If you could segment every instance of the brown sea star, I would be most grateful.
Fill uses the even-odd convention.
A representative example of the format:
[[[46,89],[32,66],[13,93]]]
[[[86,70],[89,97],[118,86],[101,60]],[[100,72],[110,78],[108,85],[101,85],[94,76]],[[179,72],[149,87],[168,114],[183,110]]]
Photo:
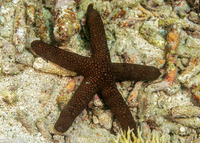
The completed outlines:
[[[74,120],[86,107],[96,93],[101,93],[103,99],[114,115],[117,118],[121,125],[123,130],[127,130],[129,128],[134,129],[134,132],[137,136],[136,124],[129,109],[121,95],[117,89],[115,82],[119,81],[128,80],[152,80],[156,79],[160,76],[160,72],[157,68],[150,66],[138,65],[134,64],[122,63],[111,63],[109,52],[107,45],[106,37],[104,27],[100,15],[97,11],[93,9],[93,4],[89,4],[87,11],[87,24],[89,28],[92,55],[90,58],[66,51],[62,50],[58,48],[45,43],[41,41],[36,41],[32,42],[31,46],[34,53],[69,70],[74,71],[84,76],[84,79],[80,85],[71,99],[61,112],[60,116],[55,125],[55,129],[60,132],[65,132],[70,127]]]

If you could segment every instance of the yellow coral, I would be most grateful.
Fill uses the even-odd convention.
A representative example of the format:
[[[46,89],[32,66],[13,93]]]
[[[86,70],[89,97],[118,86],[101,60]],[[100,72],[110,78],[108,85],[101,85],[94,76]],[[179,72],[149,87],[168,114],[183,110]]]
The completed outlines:
[[[122,129],[118,135],[117,133],[117,135],[114,139],[110,140],[114,143],[148,143],[146,142],[151,143],[149,142],[154,143],[169,143],[169,140],[167,141],[166,142],[165,135],[155,131],[152,132],[150,138],[146,139],[145,140],[142,136],[142,132],[138,129],[138,136],[137,138],[133,132],[133,130],[128,129],[128,131],[127,132],[123,132]]]

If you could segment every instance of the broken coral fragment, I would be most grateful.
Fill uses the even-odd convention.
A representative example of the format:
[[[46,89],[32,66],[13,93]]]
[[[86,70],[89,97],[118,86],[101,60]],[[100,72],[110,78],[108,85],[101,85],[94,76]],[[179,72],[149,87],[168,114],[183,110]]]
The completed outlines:
[[[16,60],[15,58],[16,62],[20,63],[24,65],[31,66],[33,65],[34,58],[32,54],[26,50],[25,50],[21,53],[17,53],[16,56]]]
[[[52,36],[52,16],[49,10],[45,9],[42,3],[37,5],[39,7],[35,7],[37,8],[37,11],[35,15],[37,17],[35,18],[36,28],[38,36],[39,37],[44,41],[50,43]],[[38,2],[39,3],[42,1]]]
[[[58,41],[65,40],[67,40],[79,30],[80,28],[79,22],[78,22],[76,14],[76,9],[75,2],[73,0],[61,1],[63,0],[58,0],[55,6],[55,12],[54,16],[55,20],[54,31],[53,31],[55,39]]]
[[[13,43],[15,44],[17,51],[21,53],[22,52],[24,51],[26,44],[26,37],[27,31],[26,26],[27,28],[26,21],[26,9],[24,4],[22,3],[16,7],[15,17],[14,22],[14,26]]]
[[[196,117],[200,117],[200,108],[196,106],[178,106],[171,108],[169,112],[170,119],[171,118],[185,118]]]
[[[39,57],[40,58],[36,58],[33,64],[33,66],[34,68],[42,71],[48,73],[60,75],[65,76],[76,76],[76,73],[65,69],[51,62],[47,62],[41,58]]]
[[[149,43],[161,49],[164,49],[165,47],[165,40],[163,36],[159,33],[158,29],[157,29],[151,25],[147,22],[146,21],[140,29],[140,32]]]
[[[193,87],[192,88],[196,87],[200,85],[200,74],[198,74],[200,71],[200,59],[198,58],[191,58],[191,59],[188,66],[183,70],[183,73],[182,71],[178,78],[181,83],[188,88],[189,88]]]
[[[180,40],[179,36],[180,30],[178,26],[176,25],[174,25],[171,31],[168,33],[167,38],[167,47],[168,51],[166,56],[167,60],[166,58],[167,68],[167,74],[164,80],[165,81],[169,82],[171,86],[172,85],[175,81],[177,74],[177,69],[178,71],[177,64],[177,55],[176,57],[178,47]]]
[[[35,14],[36,8],[35,4],[31,3],[29,3],[28,2],[26,11],[27,17],[27,24],[29,25],[33,25],[35,21]]]
[[[104,128],[108,130],[110,130],[112,126],[112,113],[109,111],[105,111],[107,112],[104,112],[98,116],[100,125]]]
[[[20,72],[19,69],[19,68],[16,62],[15,61],[15,57],[16,51],[15,47],[11,44],[7,42],[5,42],[2,49],[2,61],[1,63],[2,73],[6,74],[10,74],[10,75],[14,74],[18,74]]]
[[[195,129],[200,128],[200,118],[196,117],[191,117],[193,118],[182,118],[174,119],[172,120],[187,127],[194,128]]]

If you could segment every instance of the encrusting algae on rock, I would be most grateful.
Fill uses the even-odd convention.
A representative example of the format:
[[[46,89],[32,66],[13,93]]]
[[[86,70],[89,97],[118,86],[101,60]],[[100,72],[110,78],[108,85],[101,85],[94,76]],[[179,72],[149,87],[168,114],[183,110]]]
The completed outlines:
[[[179,39],[179,33],[180,29],[179,29],[178,25],[173,25],[175,26],[171,28],[173,29],[168,33],[167,38],[167,44],[166,51],[167,51],[166,55],[167,61],[166,60],[167,64],[167,71],[166,76],[164,80],[165,81],[169,82],[170,85],[173,85],[173,83],[177,82],[175,81],[177,73],[177,58],[176,54],[177,56],[177,51],[180,40]]]

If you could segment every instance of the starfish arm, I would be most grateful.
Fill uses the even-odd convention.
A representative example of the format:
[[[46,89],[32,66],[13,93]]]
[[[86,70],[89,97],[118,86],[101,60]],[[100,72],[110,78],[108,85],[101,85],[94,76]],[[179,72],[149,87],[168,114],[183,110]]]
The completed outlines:
[[[127,131],[129,126],[130,129],[134,129],[135,136],[136,134],[137,136],[137,131],[136,124],[133,118],[128,106],[127,105],[119,92],[116,87],[115,83],[112,83],[106,86],[102,89],[102,96],[105,101],[106,105],[108,105],[111,111],[114,115],[116,118],[120,123],[122,127],[122,129]]]
[[[139,81],[143,81],[141,80],[147,81],[154,80],[158,78],[161,74],[158,68],[156,68],[152,66],[139,65],[135,64],[123,63],[112,63],[111,65],[113,72],[114,75],[116,79],[116,81],[132,80]]]
[[[53,46],[45,43],[39,40],[38,40],[31,43],[31,51],[37,55],[42,57],[43,58],[52,62],[59,65],[60,66],[67,69],[78,73],[82,75],[84,75],[84,73],[86,70],[87,65],[89,65],[91,61],[91,59],[87,57],[82,56],[75,53],[68,52]]]
[[[99,59],[105,59],[110,61],[110,57],[108,48],[107,43],[104,27],[104,26],[99,13],[95,10],[93,8],[93,4],[91,4],[88,6],[87,13],[87,24],[89,28],[90,37],[91,49],[92,53],[92,57],[95,57]]]
[[[83,80],[81,84],[78,88],[75,93],[72,97],[70,101],[68,103],[63,109],[61,112],[59,117],[54,127],[55,127],[56,130],[63,133],[63,132],[67,131],[72,124],[76,117],[85,109],[88,104],[92,99],[92,98],[98,90],[99,87],[98,86],[96,78],[94,78],[88,77]]]

